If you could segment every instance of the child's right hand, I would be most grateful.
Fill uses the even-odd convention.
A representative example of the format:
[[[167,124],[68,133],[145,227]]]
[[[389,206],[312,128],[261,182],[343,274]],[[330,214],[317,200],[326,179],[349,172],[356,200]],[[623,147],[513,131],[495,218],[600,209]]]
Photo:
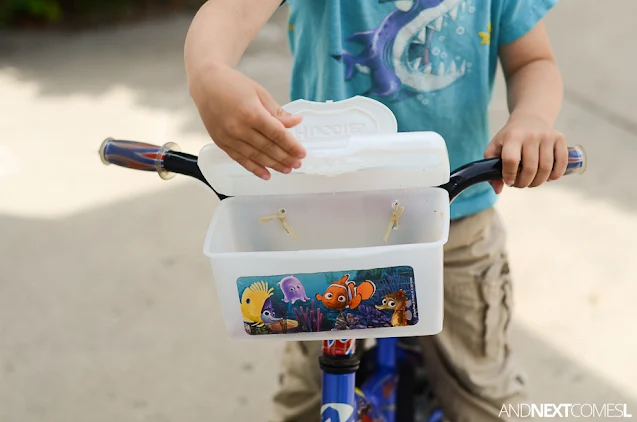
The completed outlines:
[[[220,65],[200,72],[196,75],[189,75],[189,89],[205,126],[213,141],[233,159],[255,175],[267,181],[270,177],[269,168],[286,174],[291,172],[292,168],[299,168],[306,153],[303,147],[286,128],[290,128],[299,124],[303,118],[288,113],[281,108],[266,90],[254,81],[228,66]]]

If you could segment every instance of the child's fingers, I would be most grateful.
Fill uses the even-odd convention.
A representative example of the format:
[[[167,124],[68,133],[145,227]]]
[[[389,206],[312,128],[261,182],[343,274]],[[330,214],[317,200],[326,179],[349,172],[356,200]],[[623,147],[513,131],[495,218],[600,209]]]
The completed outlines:
[[[275,116],[278,120],[282,122],[286,128],[290,128],[295,126],[301,123],[302,119],[303,119],[301,115],[297,115],[291,114],[286,111],[281,107],[279,107]]]
[[[225,144],[222,148],[231,158],[237,162],[247,170],[257,176],[265,180],[269,180],[271,176],[268,170],[263,166],[257,163],[243,155],[233,148],[226,145]]]
[[[288,167],[277,161],[263,151],[256,148],[252,145],[242,140],[237,140],[231,144],[231,147],[243,156],[265,168],[270,168],[282,173],[290,173],[291,169]]]
[[[271,142],[283,149],[290,158],[305,158],[305,150],[297,140],[288,131],[283,124],[265,111],[261,114],[253,127],[266,137]]]
[[[503,167],[502,172],[504,181],[508,186],[512,186],[515,184],[518,173],[520,161],[521,161],[522,150],[521,141],[514,139],[509,139],[504,145],[502,149],[502,157]]]
[[[268,111],[273,116],[283,123],[286,128],[294,127],[299,124],[302,120],[302,116],[298,115],[294,115],[290,113],[285,110],[278,104],[267,90],[263,89],[259,89],[258,94],[259,98],[264,106]]]
[[[540,143],[534,139],[529,139],[522,145],[522,166],[515,184],[516,187],[521,188],[525,188],[529,186],[534,179],[538,172]]]
[[[554,162],[554,143],[553,139],[547,139],[540,144],[539,151],[539,161],[536,174],[533,180],[529,186],[532,187],[538,187],[547,181],[552,171]]]
[[[500,194],[503,191],[504,183],[502,180],[497,180],[489,182],[494,190],[496,194]]]
[[[491,141],[485,150],[484,154],[484,158],[487,159],[500,157],[502,152],[502,142],[497,138]]]
[[[485,150],[484,155],[485,159],[500,157],[502,152],[502,143],[500,139],[496,136],[489,144]],[[504,182],[501,180],[489,181],[496,194],[500,194],[503,189]]]
[[[556,180],[563,176],[567,168],[568,164],[568,149],[564,135],[559,132],[556,142],[554,146],[554,165],[553,170],[548,180]]]
[[[254,129],[249,129],[242,137],[246,142],[273,159],[287,169],[300,168],[301,164],[301,161],[291,156],[287,153],[279,146],[272,142],[261,133]]]
[[[297,158],[304,158],[306,154],[305,148],[294,137],[285,127],[289,127],[295,119],[278,105],[267,92],[260,92],[259,97],[265,108],[264,112],[259,114],[256,128],[269,139],[277,144],[290,155]],[[288,125],[284,124],[280,119],[284,120]],[[299,123],[301,119],[296,118]]]

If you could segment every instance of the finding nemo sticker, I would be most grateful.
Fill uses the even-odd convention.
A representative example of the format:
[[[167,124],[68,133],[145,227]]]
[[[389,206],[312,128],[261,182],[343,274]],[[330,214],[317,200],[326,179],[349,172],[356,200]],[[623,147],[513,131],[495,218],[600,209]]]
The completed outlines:
[[[334,331],[415,325],[418,321],[413,269],[407,266],[387,268],[304,274],[288,274],[260,277],[242,277],[237,280],[240,303],[245,329],[248,334],[255,335]]]

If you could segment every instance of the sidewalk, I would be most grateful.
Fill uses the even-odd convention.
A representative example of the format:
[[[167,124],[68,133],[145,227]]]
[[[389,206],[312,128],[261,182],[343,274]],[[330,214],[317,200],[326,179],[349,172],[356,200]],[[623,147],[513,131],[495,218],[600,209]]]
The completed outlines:
[[[217,202],[201,184],[180,177],[164,183],[158,176],[102,166],[96,150],[107,135],[161,144],[172,140],[192,154],[209,141],[187,94],[181,50],[190,18],[176,17],[134,27],[46,37],[12,33],[0,35],[0,174],[0,422],[164,422],[239,421],[262,420],[277,380],[280,344],[241,344],[226,339],[209,265],[201,251],[204,235]],[[637,4],[627,0],[613,0],[613,20],[599,20],[609,12],[609,4],[590,0],[569,1],[559,5],[547,21],[566,80],[567,97],[558,127],[567,134],[569,144],[584,143],[591,159],[587,174],[531,190],[506,190],[498,206],[508,225],[517,307],[514,334],[516,350],[529,371],[536,403],[625,403],[637,417],[637,337],[632,323],[637,317],[637,278],[634,271],[637,228],[637,191],[632,173],[637,156],[637,81],[629,34]],[[280,13],[265,27],[239,67],[272,91],[278,102],[286,103],[289,63],[285,34],[285,13]],[[503,123],[507,116],[501,79],[492,108],[494,131]]]

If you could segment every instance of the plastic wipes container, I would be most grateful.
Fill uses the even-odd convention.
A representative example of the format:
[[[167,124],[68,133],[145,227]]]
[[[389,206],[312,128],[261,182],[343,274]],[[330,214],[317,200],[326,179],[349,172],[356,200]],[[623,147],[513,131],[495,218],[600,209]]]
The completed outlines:
[[[209,183],[221,193],[231,197],[221,202],[213,217],[205,241],[204,252],[210,259],[226,327],[232,337],[243,339],[307,340],[432,335],[441,332],[443,319],[443,246],[449,235],[449,196],[446,190],[436,187],[449,181],[450,169],[445,141],[437,134],[430,132],[398,133],[395,117],[389,109],[380,103],[364,97],[356,97],[344,101],[321,103],[296,101],[284,106],[287,111],[304,115],[303,124],[289,130],[304,144],[308,153],[301,169],[286,175],[273,172],[270,181],[263,181],[239,166],[214,144],[205,146],[199,155],[199,167]]]

